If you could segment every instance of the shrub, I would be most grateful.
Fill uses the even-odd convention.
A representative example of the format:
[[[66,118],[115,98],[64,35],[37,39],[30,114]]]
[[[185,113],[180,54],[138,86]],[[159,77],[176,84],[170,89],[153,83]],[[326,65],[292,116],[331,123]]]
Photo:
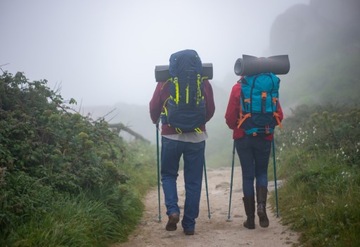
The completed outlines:
[[[360,246],[360,241],[356,236],[360,229],[360,211],[358,206],[360,202],[359,192],[360,188],[360,151],[360,131],[359,127],[360,119],[360,110],[356,107],[337,107],[329,105],[312,107],[302,106],[293,111],[293,115],[284,121],[284,130],[278,132],[277,137],[279,173],[282,178],[286,179],[286,183],[279,190],[279,205],[283,223],[291,224],[292,228],[302,233],[301,246]]]
[[[150,155],[153,147],[135,142],[131,144],[126,143],[115,133],[110,130],[107,122],[103,120],[93,121],[89,116],[85,117],[72,110],[70,105],[77,103],[72,98],[66,105],[61,96],[47,87],[47,80],[29,82],[21,72],[14,76],[5,72],[0,78],[0,239],[0,246],[103,246],[107,243],[121,240],[125,240],[140,218],[143,208],[141,200],[148,187],[155,184],[155,161]],[[145,153],[144,157],[136,154]]]

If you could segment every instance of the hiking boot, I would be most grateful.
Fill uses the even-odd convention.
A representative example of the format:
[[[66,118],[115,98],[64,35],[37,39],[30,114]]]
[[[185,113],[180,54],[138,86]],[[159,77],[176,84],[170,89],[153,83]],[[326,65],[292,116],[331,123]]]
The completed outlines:
[[[178,213],[174,213],[170,215],[169,215],[168,219],[169,218],[166,226],[166,230],[169,231],[175,231],[177,228],[177,224],[179,221],[179,215]]]
[[[250,196],[252,197],[243,197],[244,206],[246,215],[247,215],[247,219],[243,224],[243,226],[249,229],[255,229],[255,205],[254,196]]]
[[[269,225],[269,220],[267,216],[266,209],[267,192],[267,188],[263,186],[259,187],[256,187],[257,194],[257,214],[259,218],[259,223],[261,227],[268,227]]]

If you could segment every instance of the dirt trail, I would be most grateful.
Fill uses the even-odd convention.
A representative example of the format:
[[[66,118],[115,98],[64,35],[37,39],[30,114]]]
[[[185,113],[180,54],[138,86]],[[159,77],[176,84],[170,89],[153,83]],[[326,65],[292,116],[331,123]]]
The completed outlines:
[[[281,225],[280,220],[268,207],[268,215],[271,225],[267,228],[261,228],[258,223],[258,219],[256,215],[256,229],[250,230],[244,228],[242,224],[245,219],[245,214],[242,200],[241,179],[241,172],[239,166],[235,166],[234,175],[232,197],[232,202],[230,214],[230,221],[228,221],[229,200],[231,168],[209,169],[207,171],[209,196],[211,216],[209,220],[205,186],[203,186],[200,214],[196,224],[195,235],[191,236],[184,235],[181,226],[179,222],[177,231],[169,232],[165,230],[167,219],[166,213],[163,201],[163,194],[161,189],[161,223],[158,219],[158,208],[157,189],[150,191],[145,199],[146,209],[142,220],[138,227],[130,237],[128,242],[114,245],[113,247],[145,247],[174,246],[178,247],[187,246],[206,247],[263,246],[269,247],[290,246],[294,243],[297,243],[298,234],[290,230],[285,226]],[[184,195],[183,177],[180,172],[178,180],[179,206],[183,205]],[[274,188],[269,182],[269,191]]]

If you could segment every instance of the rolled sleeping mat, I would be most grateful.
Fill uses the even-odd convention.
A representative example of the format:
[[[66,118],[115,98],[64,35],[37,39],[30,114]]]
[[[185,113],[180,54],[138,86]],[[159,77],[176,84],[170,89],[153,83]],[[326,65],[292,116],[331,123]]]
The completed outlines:
[[[234,70],[235,74],[239,76],[247,76],[270,72],[276,74],[287,74],[290,69],[289,55],[280,55],[268,57],[267,58],[263,57],[257,57],[244,54],[242,58],[238,58],[235,63]]]
[[[155,76],[156,82],[162,82],[166,81],[171,77],[169,73],[169,65],[158,65],[156,66],[155,67]],[[213,67],[212,63],[202,63],[202,76],[205,77],[210,80],[213,78]]]

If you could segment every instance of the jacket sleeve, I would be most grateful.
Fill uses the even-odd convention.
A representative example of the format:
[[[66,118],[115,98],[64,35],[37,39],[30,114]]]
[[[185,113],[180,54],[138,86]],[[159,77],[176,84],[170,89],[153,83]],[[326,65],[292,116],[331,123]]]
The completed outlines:
[[[212,87],[209,81],[205,79],[204,84],[204,94],[206,105],[206,122],[207,122],[213,117],[215,110],[215,105],[213,91]]]
[[[160,116],[164,102],[164,90],[162,90],[165,84],[166,83],[160,82],[158,82],[152,97],[149,104],[150,116],[153,123],[155,124],[159,123]]]
[[[240,83],[236,83],[232,88],[229,99],[226,111],[225,116],[226,123],[230,129],[236,129],[239,116],[240,108],[240,92],[241,88]]]

